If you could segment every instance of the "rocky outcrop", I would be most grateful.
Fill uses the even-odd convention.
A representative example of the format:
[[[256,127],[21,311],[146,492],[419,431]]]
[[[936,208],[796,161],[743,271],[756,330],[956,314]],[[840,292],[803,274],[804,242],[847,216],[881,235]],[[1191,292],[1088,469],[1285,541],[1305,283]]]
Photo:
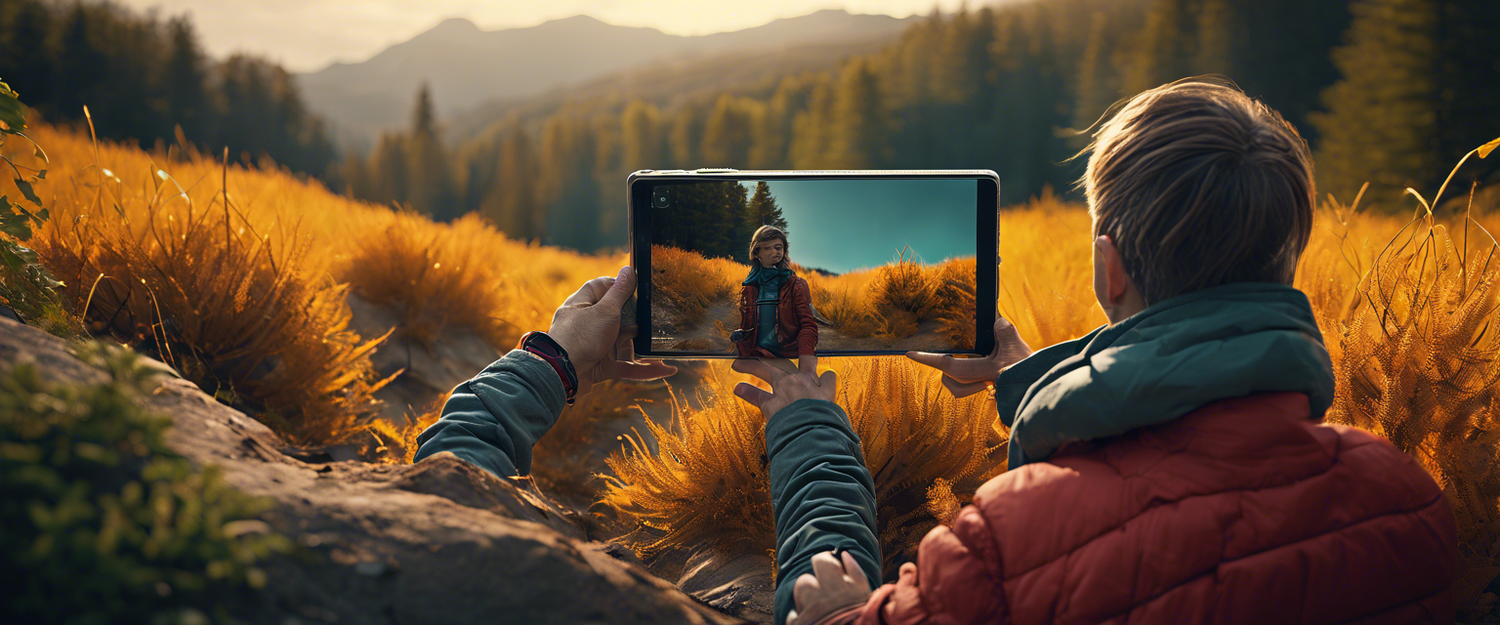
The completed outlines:
[[[248,494],[268,497],[274,504],[261,518],[274,530],[294,538],[303,551],[278,558],[268,564],[269,585],[246,601],[240,618],[252,623],[287,625],[291,623],[452,624],[479,623],[742,623],[699,602],[651,574],[619,546],[586,540],[585,526],[576,513],[552,503],[524,481],[501,480],[449,454],[438,454],[415,465],[378,465],[327,458],[288,448],[265,425],[213,400],[186,381],[162,375],[159,386],[144,399],[152,410],[172,416],[169,444],[198,465],[219,464],[227,483]],[[105,375],[71,356],[61,340],[7,319],[0,319],[0,361],[29,360],[52,380],[77,383],[102,381]]]

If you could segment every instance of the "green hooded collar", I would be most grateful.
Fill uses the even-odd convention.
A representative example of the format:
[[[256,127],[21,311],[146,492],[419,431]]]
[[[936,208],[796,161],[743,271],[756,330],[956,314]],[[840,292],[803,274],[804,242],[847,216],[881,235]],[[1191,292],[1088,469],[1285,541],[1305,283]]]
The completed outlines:
[[[779,285],[785,278],[794,274],[791,269],[776,267],[765,268],[756,260],[750,273],[742,284],[746,286],[753,285],[760,285],[769,280],[775,279]]]
[[[1261,392],[1294,391],[1308,394],[1312,420],[1320,420],[1332,403],[1335,385],[1331,361],[1305,293],[1277,282],[1231,283],[1204,289],[1159,302],[1113,326],[1101,326],[1082,338],[1049,347],[1006,369],[996,381],[996,399],[1002,422],[1011,427],[1009,469],[1044,460],[1064,444],[1118,435],[1139,427],[1169,422],[1213,401]]]

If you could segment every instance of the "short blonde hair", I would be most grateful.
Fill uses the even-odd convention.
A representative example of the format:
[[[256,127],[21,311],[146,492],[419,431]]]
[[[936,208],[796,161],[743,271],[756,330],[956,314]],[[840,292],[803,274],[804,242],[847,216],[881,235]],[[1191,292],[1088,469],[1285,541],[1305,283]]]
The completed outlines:
[[[1225,80],[1194,77],[1150,90],[1132,98],[1096,132],[1082,184],[1094,222],[1094,236],[1109,235],[1123,258],[1125,268],[1147,305],[1208,287],[1235,282],[1293,282],[1296,265],[1310,238],[1315,194],[1312,159],[1305,139],[1277,113]]]
[[[778,228],[768,225],[763,225],[754,232],[749,248],[750,261],[753,267],[758,262],[757,251],[762,245],[778,239],[782,241],[784,249],[782,257],[776,266],[784,269],[790,267],[789,252],[789,244],[785,232]]]

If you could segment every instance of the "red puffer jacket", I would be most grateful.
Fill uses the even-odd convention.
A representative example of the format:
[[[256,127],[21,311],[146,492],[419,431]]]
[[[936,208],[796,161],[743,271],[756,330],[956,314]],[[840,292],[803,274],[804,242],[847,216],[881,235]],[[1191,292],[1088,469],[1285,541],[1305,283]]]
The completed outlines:
[[[1358,429],[1312,423],[1306,394],[1280,391],[1216,401],[1172,422],[1097,441],[1066,446],[1045,462],[1029,464],[987,482],[951,526],[934,528],[921,542],[917,563],[904,565],[898,582],[878,588],[856,619],[860,624],[971,623],[1452,623],[1455,617],[1454,583],[1458,558],[1455,522],[1445,498],[1431,477],[1390,443]]]

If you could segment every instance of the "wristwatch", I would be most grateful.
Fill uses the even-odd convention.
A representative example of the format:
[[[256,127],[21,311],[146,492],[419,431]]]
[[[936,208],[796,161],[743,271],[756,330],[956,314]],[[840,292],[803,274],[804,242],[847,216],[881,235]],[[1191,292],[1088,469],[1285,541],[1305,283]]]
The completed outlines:
[[[517,345],[517,349],[529,352],[539,357],[551,365],[559,376],[563,384],[565,392],[567,406],[574,404],[578,386],[578,378],[574,366],[570,360],[565,349],[546,333],[541,331],[533,331],[522,335]]]

